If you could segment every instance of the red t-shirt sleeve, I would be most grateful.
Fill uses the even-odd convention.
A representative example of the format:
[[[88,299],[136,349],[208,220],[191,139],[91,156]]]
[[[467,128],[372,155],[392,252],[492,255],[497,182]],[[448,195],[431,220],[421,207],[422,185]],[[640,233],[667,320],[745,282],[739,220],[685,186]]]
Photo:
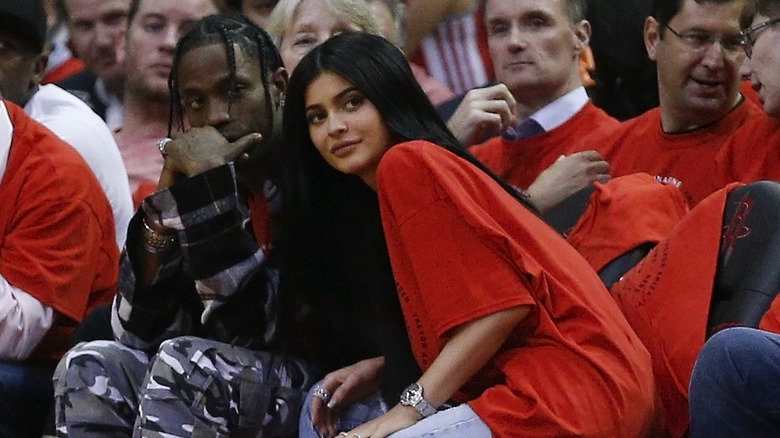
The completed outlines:
[[[380,184],[380,197],[386,237],[396,279],[405,291],[413,294],[417,290],[428,321],[440,337],[457,325],[510,307],[535,304],[530,294],[528,281],[511,258],[508,251],[502,251],[500,237],[487,228],[480,228],[479,224],[491,222],[491,218],[467,218],[463,215],[487,216],[486,212],[467,198],[455,198],[443,195],[447,192],[442,186],[448,184],[458,184],[430,173],[423,163],[415,162],[414,157],[401,154],[388,154],[382,162],[383,175]]]
[[[0,274],[14,286],[28,293],[45,304],[53,307],[75,320],[79,320],[83,317],[95,279],[95,271],[105,265],[100,258],[108,255],[102,254],[103,236],[94,211],[87,203],[79,199],[67,199],[60,185],[64,180],[73,182],[74,178],[43,177],[47,175],[57,175],[58,170],[28,175],[31,179],[18,196],[25,201],[16,205],[15,217],[19,219],[3,238],[3,244],[0,253]]]
[[[109,203],[98,182],[81,156],[73,149],[45,128],[28,117],[20,107],[4,101],[13,126],[13,141],[8,157],[7,167],[0,188],[0,262],[0,274],[11,284],[75,321],[80,321],[92,306],[110,300],[117,283],[119,253],[116,243],[113,216]]]

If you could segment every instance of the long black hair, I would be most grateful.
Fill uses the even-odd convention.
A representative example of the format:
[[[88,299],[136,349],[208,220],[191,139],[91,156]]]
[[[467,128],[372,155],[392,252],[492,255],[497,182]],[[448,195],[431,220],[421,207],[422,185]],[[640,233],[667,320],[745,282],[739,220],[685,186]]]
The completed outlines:
[[[534,209],[517,190],[499,178],[468,152],[448,129],[416,81],[404,55],[394,44],[379,36],[365,33],[344,33],[330,39],[305,56],[293,72],[288,88],[283,120],[282,185],[285,196],[283,221],[289,230],[288,263],[283,271],[283,284],[294,285],[299,290],[309,290],[322,300],[353,305],[351,314],[340,315],[341,321],[348,321],[354,336],[368,335],[373,338],[386,363],[382,384],[383,396],[388,403],[395,404],[402,389],[420,377],[420,372],[412,353],[401,310],[382,227],[377,194],[357,176],[341,173],[327,164],[312,143],[305,114],[305,93],[310,84],[325,71],[341,75],[365,95],[377,109],[388,127],[394,144],[412,140],[428,140],[467,160],[492,177],[508,192],[529,208]]]
[[[438,145],[465,159],[490,176],[509,193],[532,211],[537,211],[523,193],[499,177],[465,149],[448,128],[414,77],[408,62],[399,48],[383,37],[362,32],[349,32],[334,37],[317,47],[302,59],[291,78],[287,93],[287,105],[284,112],[283,130],[288,152],[287,156],[295,163],[327,165],[316,150],[310,138],[305,112],[305,94],[309,85],[324,72],[330,72],[340,75],[360,90],[377,109],[388,127],[395,144],[413,140],[425,140]],[[306,203],[306,189],[308,184],[303,184],[300,202]],[[289,175],[295,181],[305,181],[306,175]]]

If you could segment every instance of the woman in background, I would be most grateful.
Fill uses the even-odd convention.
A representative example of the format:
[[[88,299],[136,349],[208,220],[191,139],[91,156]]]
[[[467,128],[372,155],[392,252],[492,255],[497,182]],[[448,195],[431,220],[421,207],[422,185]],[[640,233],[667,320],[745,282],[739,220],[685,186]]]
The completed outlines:
[[[400,46],[404,42],[403,3],[399,0],[280,0],[268,20],[267,27],[281,53],[287,71],[291,73],[302,57],[315,47],[335,35],[347,31],[362,31],[381,35]],[[416,78],[433,104],[437,105],[454,97],[453,92],[430,76],[419,66],[412,64],[412,68]]]

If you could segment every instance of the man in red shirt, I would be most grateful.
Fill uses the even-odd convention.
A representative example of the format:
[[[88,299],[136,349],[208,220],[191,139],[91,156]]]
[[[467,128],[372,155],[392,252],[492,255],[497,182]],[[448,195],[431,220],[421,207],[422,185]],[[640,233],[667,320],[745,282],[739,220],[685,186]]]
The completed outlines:
[[[490,51],[499,85],[471,91],[447,124],[460,140],[467,144],[489,131],[501,131],[501,135],[471,148],[472,152],[494,171],[514,185],[528,191],[534,204],[541,210],[545,210],[567,196],[595,181],[608,180],[608,165],[593,151],[562,157],[573,140],[596,128],[617,125],[617,121],[593,105],[585,92],[580,73],[580,56],[590,40],[590,24],[584,19],[585,1],[545,0],[488,0],[485,5],[485,17]],[[529,125],[537,129],[528,132],[525,127]],[[543,173],[553,162],[555,166]]]
[[[739,19],[745,0],[714,1],[710,0],[666,0],[655,2],[651,15],[646,20],[644,34],[649,57],[657,62],[660,106],[616,127],[596,131],[574,147],[578,150],[597,149],[610,164],[612,177],[647,171],[660,181],[677,185],[691,206],[725,185],[721,176],[724,172],[723,146],[730,135],[748,120],[760,114],[760,109],[739,93],[741,81],[738,69],[745,56],[740,46]]]
[[[128,17],[125,52],[126,78],[122,103],[124,108],[123,122],[115,131],[115,138],[127,170],[133,201],[137,207],[146,196],[155,191],[163,165],[163,160],[156,145],[159,139],[166,137],[168,130],[169,95],[167,83],[174,50],[177,40],[190,25],[200,18],[218,12],[213,0],[140,0],[132,3]]]

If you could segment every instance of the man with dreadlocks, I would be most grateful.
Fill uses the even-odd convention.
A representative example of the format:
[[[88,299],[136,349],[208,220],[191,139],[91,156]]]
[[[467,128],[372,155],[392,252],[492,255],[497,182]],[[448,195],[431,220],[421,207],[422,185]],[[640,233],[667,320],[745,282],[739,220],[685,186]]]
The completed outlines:
[[[270,181],[272,146],[277,142],[287,76],[279,56],[267,34],[247,19],[239,16],[212,15],[196,22],[177,44],[169,82],[171,105],[168,140],[162,149],[165,164],[157,191],[143,201],[130,226],[121,264],[120,290],[112,306],[112,324],[116,341],[94,341],[74,347],[59,364],[55,375],[57,436],[214,436],[296,436],[300,407],[307,388],[321,375],[305,362],[289,353],[287,324],[303,321],[277,292],[279,274],[270,261],[270,218],[278,192]],[[306,330],[298,325],[296,339]]]

